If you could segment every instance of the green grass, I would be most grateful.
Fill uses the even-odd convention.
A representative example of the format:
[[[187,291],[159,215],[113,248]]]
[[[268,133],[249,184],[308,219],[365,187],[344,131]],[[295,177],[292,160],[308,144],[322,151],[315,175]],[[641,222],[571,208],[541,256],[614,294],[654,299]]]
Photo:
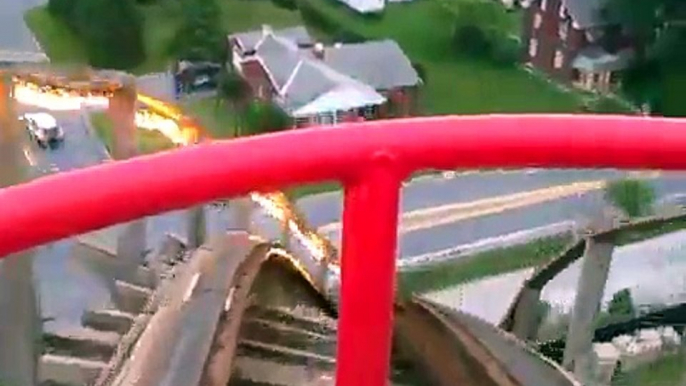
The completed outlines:
[[[237,134],[236,126],[237,122],[234,114],[224,102],[217,106],[215,98],[203,98],[201,99],[193,99],[183,102],[182,106],[184,113],[196,119],[208,132],[211,137],[222,139],[235,137]]]
[[[642,241],[670,233],[682,230],[686,228],[686,218],[681,220],[676,220],[653,227],[647,230],[636,231],[632,232],[627,231],[619,234],[615,240],[615,245],[621,246]]]
[[[372,39],[390,38],[397,41],[412,61],[423,63],[427,74],[427,83],[422,88],[424,110],[426,114],[439,114],[509,112],[578,112],[579,104],[578,95],[560,91],[543,80],[533,76],[518,68],[499,67],[471,59],[457,59],[451,50],[451,33],[453,29],[454,17],[439,0],[427,0],[404,3],[388,4],[382,18],[361,17],[333,0],[302,0],[353,31]],[[519,35],[518,22],[514,20],[502,28],[508,33]],[[459,2],[468,0],[452,0],[450,8],[459,7]],[[512,18],[517,17],[518,13],[513,13]]]
[[[136,74],[142,74],[164,70],[172,60],[168,48],[181,21],[181,16],[178,5],[174,2],[163,2],[163,4],[138,6],[144,19],[144,43],[146,51],[146,60],[131,71]],[[269,23],[277,28],[302,24],[299,12],[284,10],[273,5],[270,1],[262,0],[217,0],[222,8],[221,20],[227,34],[242,31],[259,28],[263,24]],[[87,63],[87,58],[81,42],[64,24],[50,15],[45,6],[39,6],[28,11],[25,17],[28,25],[50,58],[53,63]]]
[[[684,365],[686,362],[686,355],[679,353],[680,354],[669,355],[664,357],[653,363],[642,366],[623,374],[619,374],[616,380],[612,382],[612,386],[672,386],[679,385],[686,372],[686,368]]]
[[[425,268],[401,272],[399,276],[399,287],[402,295],[407,296],[413,293],[424,293],[450,287],[480,278],[509,272],[529,267],[537,266],[547,262],[556,257],[565,250],[571,241],[571,236],[557,236],[537,240],[530,243],[499,249],[484,252],[451,261],[433,264]]]
[[[143,17],[144,22],[143,37],[146,56],[146,60],[133,71],[138,74],[143,74],[165,70],[170,61],[169,47],[180,23],[180,14],[170,5],[150,5],[138,7]]]
[[[292,188],[288,190],[288,195],[294,202],[301,198],[306,196],[319,194],[334,191],[341,190],[342,188],[340,184],[336,182],[322,182],[324,183],[302,185]]]
[[[140,154],[148,154],[171,149],[175,147],[173,143],[160,133],[156,131],[146,130],[141,129],[136,132],[138,148]],[[105,113],[101,112],[91,113],[91,122],[97,134],[109,151],[112,151],[114,144],[113,126],[111,121]]]
[[[465,282],[509,272],[529,267],[538,266],[556,257],[565,250],[571,241],[571,237],[565,236],[545,238],[529,243],[506,248],[488,251],[464,258],[435,264],[431,264],[423,268],[401,272],[400,277],[400,290],[402,295],[406,296],[413,293],[423,293],[451,287]],[[667,223],[645,230],[620,233],[615,240],[615,245],[620,246],[642,241],[685,229],[686,225],[686,219]]]
[[[29,10],[25,15],[25,21],[53,63],[60,64],[81,64],[87,62],[87,57],[80,41],[63,22],[54,18],[47,12],[47,8],[41,6]]]

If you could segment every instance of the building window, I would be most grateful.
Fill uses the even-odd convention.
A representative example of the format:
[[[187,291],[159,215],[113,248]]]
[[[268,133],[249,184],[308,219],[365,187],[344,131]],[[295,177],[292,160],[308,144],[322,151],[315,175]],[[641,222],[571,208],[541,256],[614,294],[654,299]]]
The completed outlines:
[[[540,13],[536,13],[534,17],[534,27],[537,31],[541,26],[542,22],[542,17]]]
[[[566,21],[562,21],[559,25],[558,34],[561,40],[564,42],[567,40],[569,31],[569,23]]]
[[[531,39],[529,43],[529,55],[532,59],[533,58],[537,56],[538,46],[538,40],[534,38],[535,39]]]
[[[563,67],[564,59],[564,55],[562,51],[558,50],[555,52],[554,63],[554,68],[559,69]]]
[[[548,0],[541,0],[540,6],[541,10],[545,11],[547,10],[547,6]]]
[[[578,69],[573,69],[572,72],[572,79],[574,82],[578,82],[582,80],[581,73]]]

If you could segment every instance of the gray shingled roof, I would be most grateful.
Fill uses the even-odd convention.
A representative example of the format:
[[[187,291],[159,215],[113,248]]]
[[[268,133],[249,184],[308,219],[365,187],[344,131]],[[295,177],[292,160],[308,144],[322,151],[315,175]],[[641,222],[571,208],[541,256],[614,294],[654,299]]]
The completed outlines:
[[[331,90],[336,87],[339,83],[327,76],[316,66],[304,60],[298,67],[291,83],[287,90],[283,100],[282,107],[288,111],[293,111],[309,103],[326,92]]]
[[[577,25],[582,29],[601,25],[605,23],[600,14],[601,11],[605,3],[605,0],[562,0],[569,14]]]
[[[290,77],[294,70],[300,60],[296,49],[291,49],[288,45],[271,35],[267,35],[257,49],[257,53],[272,76],[274,81],[279,89],[283,87]]]
[[[337,47],[326,47],[324,55],[324,63],[333,69],[352,78],[371,86],[378,90],[385,90],[397,87],[416,85],[420,80],[410,61],[395,41],[391,40],[380,40],[354,44],[344,44]]]
[[[313,40],[307,31],[304,26],[298,26],[272,31],[275,36],[287,39],[297,44],[308,45],[313,44]],[[248,51],[253,50],[260,40],[263,38],[264,34],[262,29],[258,30],[241,33],[232,34],[231,37],[238,39],[244,50]]]

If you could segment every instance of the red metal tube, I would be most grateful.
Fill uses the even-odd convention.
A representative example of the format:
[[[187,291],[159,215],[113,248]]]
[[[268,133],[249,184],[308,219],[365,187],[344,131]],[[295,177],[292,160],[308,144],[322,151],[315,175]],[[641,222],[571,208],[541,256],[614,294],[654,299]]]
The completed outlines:
[[[468,167],[594,167],[686,169],[686,120],[619,117],[526,115],[522,116],[480,116],[374,121],[329,128],[305,129],[258,137],[191,146],[171,152],[158,154],[42,178],[33,182],[0,190],[0,257],[27,248],[103,227],[170,210],[186,208],[209,200],[245,194],[252,190],[273,190],[289,185],[326,180],[349,180],[365,170],[372,154],[383,149],[395,155],[405,169]],[[47,191],[51,199],[44,199]]]
[[[340,311],[338,329],[336,386],[384,386],[388,383],[392,332],[392,328],[398,212],[400,184],[402,179],[388,157],[381,155],[372,162],[362,179],[347,185],[345,191],[342,239]]]

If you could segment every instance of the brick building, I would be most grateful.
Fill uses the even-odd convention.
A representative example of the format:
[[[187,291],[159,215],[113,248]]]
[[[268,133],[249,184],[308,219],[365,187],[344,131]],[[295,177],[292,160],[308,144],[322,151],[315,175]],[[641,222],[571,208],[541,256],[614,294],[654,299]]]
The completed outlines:
[[[326,46],[313,40],[304,27],[295,27],[274,31],[267,25],[260,30],[230,35],[228,41],[232,54],[232,65],[246,79],[252,90],[253,97],[274,102],[293,118],[298,126],[325,124],[334,124],[345,121],[356,121],[362,118],[373,118],[411,115],[414,111],[417,87],[422,83],[409,60],[398,45],[393,40],[383,40],[352,44],[338,44]]]
[[[584,89],[605,92],[611,91],[618,82],[620,72],[628,66],[634,55],[634,51],[628,39],[608,39],[606,32],[609,26],[602,16],[603,0],[532,0],[525,11],[523,39],[526,48],[525,61],[534,67],[543,71],[555,79]]]

